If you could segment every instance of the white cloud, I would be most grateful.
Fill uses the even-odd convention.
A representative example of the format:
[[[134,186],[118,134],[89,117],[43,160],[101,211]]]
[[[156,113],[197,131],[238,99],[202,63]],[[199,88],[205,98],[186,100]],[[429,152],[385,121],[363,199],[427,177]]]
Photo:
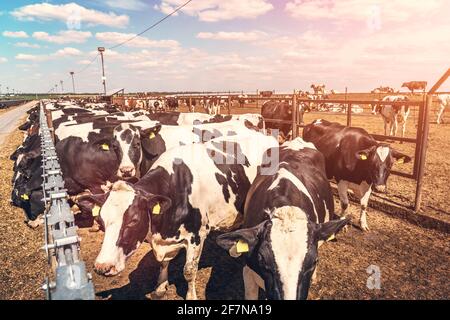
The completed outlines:
[[[431,10],[438,8],[443,2],[443,0],[415,1],[405,0],[381,0],[377,1],[369,0],[348,0],[344,1],[330,0],[315,0],[311,1],[293,0],[286,4],[285,9],[292,17],[300,19],[311,20],[323,19],[349,21],[369,22],[376,14],[382,21],[391,22],[404,22],[413,16],[424,15]]]
[[[66,48],[61,49],[54,53],[53,56],[56,57],[74,56],[77,56],[82,54],[83,53],[79,50],[75,48],[70,47],[66,47]]]
[[[107,0],[106,3],[109,7],[127,10],[132,10],[136,11],[141,10],[146,8],[146,4],[143,1],[139,0]]]
[[[0,57],[0,63],[5,63],[9,60],[8,59],[4,57]]]
[[[66,30],[68,31],[60,31],[55,35],[51,35],[46,32],[34,32],[32,36],[36,39],[39,40],[54,43],[60,44],[73,43],[83,43],[92,36],[92,32],[87,31]]]
[[[2,34],[3,36],[13,38],[28,38],[28,36],[26,32],[22,31],[4,31]]]
[[[35,61],[35,62],[47,60],[49,56],[45,55],[38,55],[24,54],[20,53],[15,56],[16,61],[17,60],[30,61]]]
[[[152,40],[145,37],[139,36],[131,41],[126,43],[125,46],[129,47],[142,48],[160,48],[173,49],[178,47],[179,43],[174,40]],[[118,44],[123,42],[133,37],[137,35],[130,33],[107,32],[96,33],[96,39],[109,44]]]
[[[210,32],[201,32],[197,34],[197,38],[202,39],[224,40],[228,40],[246,42],[259,40],[267,38],[268,34],[264,32],[258,31],[252,31],[248,32],[218,32],[214,33]]]
[[[82,60],[78,61],[78,64],[85,65],[87,65],[91,63],[91,61],[89,60]]]
[[[27,42],[20,42],[13,44],[17,47],[26,48],[33,48],[35,49],[40,48],[40,45],[36,44],[32,44]]]
[[[221,0],[195,0],[190,3],[180,11],[191,16],[196,16],[200,21],[213,22],[225,20],[230,20],[240,18],[255,18],[265,14],[273,9],[273,5],[266,0],[248,0],[244,1],[240,0],[229,0],[225,1]],[[166,14],[170,13],[177,7],[183,4],[186,0],[162,0],[159,5],[154,5],[155,9],[159,10]]]
[[[66,47],[64,48],[59,50],[51,54],[45,55],[35,55],[19,53],[15,57],[16,60],[29,61],[40,62],[62,57],[75,56],[81,55],[82,53],[81,51],[75,48],[70,47]]]
[[[86,23],[89,25],[102,25],[112,27],[119,27],[121,28],[127,26],[129,22],[129,17],[126,15],[118,15],[111,12],[105,13],[97,10],[89,9],[72,2],[67,4],[54,5],[49,3],[43,3],[24,6],[13,11],[11,14],[19,20],[37,20],[50,21],[55,20],[64,22],[68,24],[73,24],[73,20],[79,21],[81,23]]]

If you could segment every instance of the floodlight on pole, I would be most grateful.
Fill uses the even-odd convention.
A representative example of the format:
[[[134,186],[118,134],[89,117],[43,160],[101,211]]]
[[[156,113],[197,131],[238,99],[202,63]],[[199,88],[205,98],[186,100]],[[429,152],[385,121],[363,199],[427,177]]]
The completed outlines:
[[[74,76],[74,72],[72,71],[71,70],[70,74],[72,78],[73,92],[74,95],[75,93],[75,87]]]
[[[105,48],[103,47],[98,47],[98,50],[101,56],[102,68],[102,80],[104,92],[105,97],[106,95],[106,80],[104,68],[104,58],[103,53],[105,52]]]

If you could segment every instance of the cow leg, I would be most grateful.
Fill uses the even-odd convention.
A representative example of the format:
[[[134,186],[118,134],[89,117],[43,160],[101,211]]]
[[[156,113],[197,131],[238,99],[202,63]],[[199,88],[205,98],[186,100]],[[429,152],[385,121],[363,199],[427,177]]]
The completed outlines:
[[[248,300],[258,300],[259,294],[259,289],[260,287],[264,289],[264,282],[258,274],[257,274],[247,266],[244,266],[243,271],[243,277],[245,292],[245,299]]]
[[[406,117],[403,121],[402,126],[402,139],[405,135],[406,127]],[[400,142],[400,143],[404,143],[402,142],[404,141]]]
[[[338,191],[341,207],[341,217],[345,217],[347,209],[349,205],[348,193],[348,182],[343,180],[342,180],[338,182]]]
[[[384,131],[386,133],[384,133],[386,137],[388,134],[388,123],[386,119],[384,119]]]
[[[360,203],[361,207],[359,223],[362,230],[365,231],[369,231],[368,225],[367,222],[367,209],[369,198],[371,194],[371,189],[372,191],[371,185],[368,184],[364,182],[359,186],[359,190],[355,190],[355,195],[360,199]]]
[[[155,291],[156,297],[161,298],[165,294],[168,288],[168,271],[169,261],[163,261],[161,264],[160,271],[157,282],[157,287]]]
[[[396,116],[393,122],[393,136],[397,136],[398,125],[398,121]]]
[[[194,243],[194,244],[189,243],[186,249],[186,261],[183,272],[185,279],[188,283],[188,289],[186,297],[186,300],[197,300],[195,285],[196,277],[198,269],[198,266],[202,250],[203,244],[205,240],[206,236],[200,235],[200,242],[198,245]]]
[[[442,117],[444,110],[444,109],[443,105],[441,105],[438,112],[437,117],[437,124],[440,124],[441,122]]]

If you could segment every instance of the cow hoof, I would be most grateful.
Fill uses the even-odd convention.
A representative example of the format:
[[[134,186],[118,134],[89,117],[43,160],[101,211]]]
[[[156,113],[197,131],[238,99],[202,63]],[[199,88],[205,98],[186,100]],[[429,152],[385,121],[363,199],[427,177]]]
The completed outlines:
[[[92,233],[95,233],[100,231],[100,229],[99,225],[92,225],[94,226],[90,227],[88,231]]]
[[[169,284],[168,281],[166,281],[162,283],[155,289],[155,291],[151,293],[151,298],[155,300],[159,300],[163,298],[165,295],[168,289]]]
[[[370,231],[369,227],[368,227],[367,223],[361,223],[360,221],[360,227],[362,231],[366,232]]]
[[[39,218],[33,221],[31,221],[31,220],[27,222],[27,226],[33,229],[36,229],[37,228],[44,223],[43,219]]]
[[[198,300],[195,292],[190,292],[188,291],[186,296],[186,300]]]

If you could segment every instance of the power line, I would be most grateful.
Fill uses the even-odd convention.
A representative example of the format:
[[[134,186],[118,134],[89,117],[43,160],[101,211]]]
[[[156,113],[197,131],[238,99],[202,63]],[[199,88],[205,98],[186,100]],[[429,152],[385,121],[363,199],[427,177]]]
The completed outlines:
[[[141,32],[124,41],[109,48],[107,49],[111,50],[121,46],[128,42],[129,42],[145,33],[158,25],[176,13],[191,2],[193,0],[189,0],[183,4],[170,13]]]
[[[99,53],[97,53],[93,59],[83,68],[80,71],[76,72],[75,73],[75,74],[79,74],[83,72],[93,64],[96,60],[99,55]]]
[[[192,2],[192,0],[188,0],[183,4],[178,7],[170,13],[165,16],[147,28],[137,34],[122,42],[113,46],[108,48],[108,50],[111,50],[119,47],[133,40],[152,29],[157,26],[170,17],[179,11],[191,2]],[[79,74],[85,71],[95,62],[97,58],[100,54],[98,52],[95,56],[87,65],[77,72],[74,72],[74,74]],[[52,90],[50,88],[49,92]]]

